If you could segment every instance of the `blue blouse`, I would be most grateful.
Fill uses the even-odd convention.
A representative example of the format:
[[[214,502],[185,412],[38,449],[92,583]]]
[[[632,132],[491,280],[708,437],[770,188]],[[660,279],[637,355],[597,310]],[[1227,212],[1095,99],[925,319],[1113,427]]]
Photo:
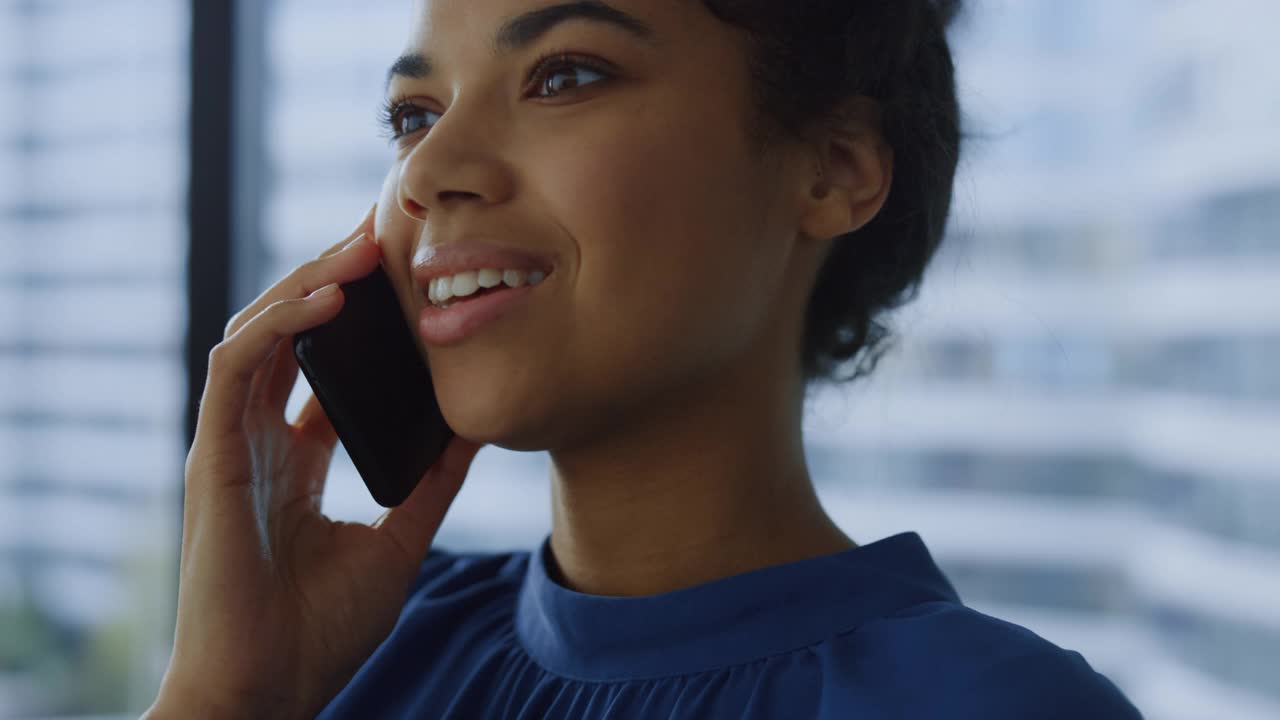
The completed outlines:
[[[431,548],[393,630],[319,718],[575,719],[772,720],[1048,719],[1141,720],[1141,715],[1116,686],[1075,651],[1063,649],[1023,627],[965,607],[916,532],[904,532],[845,551],[764,568],[653,596],[616,597],[585,594],[563,587],[549,576],[550,535],[532,552],[477,553]]]

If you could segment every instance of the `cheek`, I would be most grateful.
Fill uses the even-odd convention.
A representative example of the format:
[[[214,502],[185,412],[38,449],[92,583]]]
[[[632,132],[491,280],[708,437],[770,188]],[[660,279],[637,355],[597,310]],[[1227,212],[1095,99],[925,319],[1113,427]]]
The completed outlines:
[[[403,310],[414,339],[425,359],[426,355],[425,345],[416,331],[419,313],[425,301],[418,293],[412,279],[409,255],[411,250],[408,246],[415,237],[410,219],[401,212],[397,200],[397,179],[400,167],[395,164],[382,185],[374,218],[374,235],[380,247],[383,267],[390,278]]]
[[[573,290],[576,327],[592,329],[586,336],[603,364],[633,368],[644,362],[658,367],[684,362],[710,361],[745,340],[744,333],[754,322],[753,304],[743,302],[743,293],[751,287],[752,249],[746,217],[752,197],[746,190],[741,153],[724,134],[696,127],[679,127],[672,117],[649,119],[640,111],[609,126],[612,131],[594,141],[580,137],[572,153],[560,154],[559,170],[546,175],[557,213],[578,245],[578,267]]]
[[[394,163],[385,178],[379,193],[377,209],[375,215],[375,237],[382,241],[386,238],[395,236],[396,223],[403,222],[403,215],[399,209],[397,196],[400,167],[399,163]]]

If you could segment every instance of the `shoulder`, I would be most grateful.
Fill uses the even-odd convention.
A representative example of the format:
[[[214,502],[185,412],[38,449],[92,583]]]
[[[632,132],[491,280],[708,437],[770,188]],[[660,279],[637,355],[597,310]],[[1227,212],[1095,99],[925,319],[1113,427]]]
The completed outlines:
[[[394,628],[360,667],[344,689],[330,703],[321,717],[406,717],[405,708],[414,702],[415,693],[445,692],[464,683],[468,671],[482,662],[484,657],[502,648],[508,637],[513,606],[523,578],[527,552],[458,552],[434,546],[422,561]]]
[[[433,547],[423,561],[402,607],[396,624],[369,661],[369,665],[395,666],[404,665],[406,656],[425,663],[429,658],[424,648],[434,648],[438,657],[452,657],[489,648],[502,642],[511,621],[523,576],[525,552],[456,552],[449,549]]]
[[[492,592],[500,588],[516,590],[523,581],[529,557],[529,551],[483,552],[460,552],[444,547],[432,546],[421,565],[410,590],[407,605],[416,601],[442,601],[463,596],[471,596],[477,593]]]
[[[1097,720],[1142,720],[1139,712],[1110,679],[1094,670],[1079,652],[1058,646],[1025,627],[980,612],[959,603],[940,601],[923,603],[871,622],[838,639],[836,653],[848,655],[845,661],[856,661],[861,668],[871,667],[875,682],[897,696],[885,699],[898,707],[913,709],[906,717],[945,717],[960,720],[999,720],[1033,717],[1051,720],[1088,717]]]
[[[424,559],[406,597],[393,635],[403,639],[418,637],[422,633],[440,634],[446,628],[461,630],[464,625],[485,624],[500,617],[511,615],[524,577],[529,553],[525,551],[491,552],[459,552],[447,548],[433,547]]]

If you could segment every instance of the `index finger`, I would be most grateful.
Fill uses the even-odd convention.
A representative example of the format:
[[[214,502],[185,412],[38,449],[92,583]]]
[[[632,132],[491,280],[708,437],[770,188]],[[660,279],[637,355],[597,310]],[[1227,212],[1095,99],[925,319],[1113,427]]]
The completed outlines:
[[[296,269],[274,286],[263,292],[258,298],[229,319],[224,329],[224,337],[228,337],[273,302],[288,297],[282,297],[282,285],[298,274]],[[374,228],[374,219],[377,207],[375,203],[358,226],[342,240],[326,250],[314,260],[304,263],[303,268],[310,264],[340,252],[353,240],[363,234],[372,237]],[[303,295],[315,288],[304,288]],[[292,291],[295,295],[302,290],[295,288]]]
[[[345,238],[324,251],[317,258],[323,258],[335,254],[341,250],[350,242],[361,234],[366,234],[372,237],[374,233],[374,220],[378,203],[375,202],[359,225]]]

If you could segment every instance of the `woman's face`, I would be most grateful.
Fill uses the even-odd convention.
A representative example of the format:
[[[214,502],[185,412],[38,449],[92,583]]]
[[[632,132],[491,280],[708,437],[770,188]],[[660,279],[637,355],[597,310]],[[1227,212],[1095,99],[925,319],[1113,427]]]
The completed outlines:
[[[656,402],[672,403],[745,363],[775,363],[781,343],[779,317],[796,230],[794,212],[783,202],[781,165],[750,152],[746,132],[750,103],[744,37],[712,16],[699,0],[609,0],[607,4],[652,28],[647,39],[607,22],[577,17],[558,23],[524,47],[496,55],[492,45],[499,28],[511,18],[554,4],[555,0],[422,0],[404,53],[422,53],[434,67],[427,77],[393,76],[387,97],[404,99],[402,137],[395,141],[396,157],[381,190],[375,230],[388,271],[413,329],[429,300],[413,274],[414,264],[439,246],[475,238],[554,257],[555,269],[518,307],[459,343],[432,345],[419,338],[446,421],[462,436],[512,449],[550,449],[573,446],[643,413]],[[602,65],[548,65],[530,82],[540,55],[560,50]]]

